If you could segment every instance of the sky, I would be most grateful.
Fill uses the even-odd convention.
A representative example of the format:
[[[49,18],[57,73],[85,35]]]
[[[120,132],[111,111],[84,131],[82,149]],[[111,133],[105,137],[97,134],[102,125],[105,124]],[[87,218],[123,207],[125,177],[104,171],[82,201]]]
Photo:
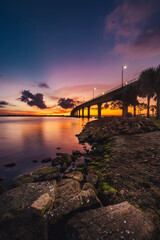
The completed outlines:
[[[95,96],[100,94],[121,84],[121,74],[122,66],[126,64],[128,68],[124,70],[124,80],[127,81],[138,76],[141,71],[149,67],[157,67],[160,63],[160,5],[158,0],[80,0],[41,0],[37,1],[25,0],[2,0],[0,5],[0,31],[1,35],[0,40],[0,115],[11,114],[69,114],[72,108],[76,105],[93,98],[93,88],[96,88],[95,92]]]

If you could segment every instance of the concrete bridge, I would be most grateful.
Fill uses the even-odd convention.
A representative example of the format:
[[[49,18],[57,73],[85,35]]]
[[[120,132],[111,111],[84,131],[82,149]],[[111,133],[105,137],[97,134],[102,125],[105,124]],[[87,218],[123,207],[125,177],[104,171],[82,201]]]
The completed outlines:
[[[101,107],[103,103],[106,103],[112,101],[117,100],[119,99],[116,99],[118,95],[122,94],[122,90],[123,92],[125,88],[127,88],[128,85],[134,85],[138,80],[138,78],[135,78],[129,81],[124,83],[124,86],[120,85],[114,88],[109,90],[109,91],[102,93],[104,94],[99,95],[94,98],[89,100],[89,101],[84,102],[84,103],[77,106],[71,111],[71,116],[75,117],[76,116],[84,118],[84,109],[87,108],[88,110],[88,112],[87,117],[90,118],[90,110],[91,106],[96,105],[98,106],[98,118],[101,118]],[[82,114],[81,116],[80,112],[82,109]]]

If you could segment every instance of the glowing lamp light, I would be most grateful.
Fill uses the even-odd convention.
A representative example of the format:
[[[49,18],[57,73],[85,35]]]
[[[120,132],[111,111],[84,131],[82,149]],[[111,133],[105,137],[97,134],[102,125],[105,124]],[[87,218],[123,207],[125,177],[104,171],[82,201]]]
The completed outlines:
[[[97,88],[93,88],[93,100],[94,98],[94,92],[96,89]]]
[[[127,68],[127,65],[123,65],[122,68],[122,88],[123,86],[123,70]]]
[[[125,65],[124,64],[123,69],[126,69],[127,67],[127,65]]]

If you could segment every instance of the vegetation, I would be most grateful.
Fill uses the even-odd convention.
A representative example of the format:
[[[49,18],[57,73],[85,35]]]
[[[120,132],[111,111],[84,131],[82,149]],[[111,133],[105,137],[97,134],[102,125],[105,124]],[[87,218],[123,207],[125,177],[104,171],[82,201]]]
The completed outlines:
[[[160,120],[160,65],[156,68],[149,68],[142,71],[139,77],[138,81],[131,85],[125,86],[125,88],[123,88],[121,93],[114,96],[114,101],[112,101],[110,105],[110,109],[114,110],[119,109],[123,109],[123,115],[126,115],[127,111],[124,114],[124,110],[128,110],[128,106],[133,106],[134,108],[134,117],[136,114],[136,109],[141,113],[142,110],[147,109],[147,117],[150,117],[150,111],[151,109],[153,115],[156,111],[156,118]],[[147,104],[143,103],[139,103],[137,99],[138,96],[143,98],[147,98]],[[151,105],[150,107],[150,101],[153,96],[155,101],[156,99],[156,105]]]

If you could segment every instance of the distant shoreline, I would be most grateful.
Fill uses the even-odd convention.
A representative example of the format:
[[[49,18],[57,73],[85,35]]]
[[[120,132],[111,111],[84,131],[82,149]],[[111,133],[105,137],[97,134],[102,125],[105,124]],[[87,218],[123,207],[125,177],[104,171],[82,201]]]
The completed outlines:
[[[59,115],[0,115],[0,117],[69,117],[71,116]]]

